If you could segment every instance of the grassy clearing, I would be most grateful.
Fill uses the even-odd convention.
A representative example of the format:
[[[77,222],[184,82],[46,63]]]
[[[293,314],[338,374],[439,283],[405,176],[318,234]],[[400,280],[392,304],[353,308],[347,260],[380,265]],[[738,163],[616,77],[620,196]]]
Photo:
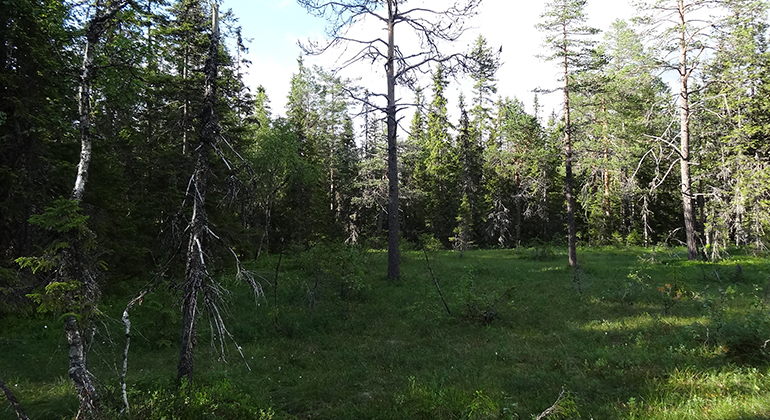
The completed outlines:
[[[256,302],[245,286],[231,284],[230,327],[246,357],[242,360],[231,344],[222,362],[216,342],[210,346],[206,319],[202,317],[195,383],[178,389],[175,384],[179,314],[170,291],[161,291],[147,297],[132,313],[134,328],[128,379],[133,418],[380,419],[528,419],[552,405],[563,387],[569,394],[560,404],[562,418],[745,419],[770,418],[770,371],[763,341],[769,338],[767,290],[769,266],[764,259],[738,254],[719,263],[688,262],[670,248],[659,252],[610,248],[580,250],[581,272],[575,276],[559,252],[528,249],[467,252],[463,258],[452,252],[430,253],[431,263],[453,315],[447,315],[420,251],[403,253],[402,280],[393,284],[384,278],[386,255],[379,252],[319,247],[295,257],[283,259],[277,293],[272,286],[275,255],[252,267],[264,275],[265,297]],[[0,328],[0,372],[34,419],[59,419],[73,415],[78,405],[66,376],[67,354],[58,322],[38,317],[3,318]],[[105,386],[106,403],[119,409],[118,376],[123,340],[119,316],[128,297],[111,295],[104,304],[90,358],[91,368]],[[15,418],[10,408],[1,407],[0,420]]]

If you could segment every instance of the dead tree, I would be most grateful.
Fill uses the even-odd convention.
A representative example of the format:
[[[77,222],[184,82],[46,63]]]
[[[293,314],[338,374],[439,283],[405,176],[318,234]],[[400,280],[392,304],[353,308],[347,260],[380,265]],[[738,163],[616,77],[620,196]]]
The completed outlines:
[[[226,166],[232,167],[218,146],[221,142],[237,154],[220,132],[216,109],[217,97],[218,57],[220,46],[218,7],[215,3],[212,7],[212,29],[207,57],[203,71],[205,77],[203,102],[199,117],[200,123],[198,144],[195,150],[195,166],[188,190],[188,196],[192,195],[192,214],[188,228],[189,234],[186,257],[182,301],[182,331],[178,367],[178,380],[192,380],[194,368],[194,352],[197,341],[197,319],[201,311],[200,303],[212,317],[212,342],[214,334],[218,339],[222,358],[224,359],[224,337],[234,339],[224,324],[223,303],[227,290],[211,278],[208,263],[211,242],[222,240],[212,230],[206,210],[207,184],[211,171],[210,156],[213,152],[225,161]],[[256,298],[264,294],[261,287],[247,270],[245,270],[233,249],[225,245],[235,259],[238,279],[247,281],[251,285]],[[242,358],[241,346],[235,345]]]
[[[398,112],[405,107],[399,104],[395,95],[395,85],[414,87],[418,74],[427,72],[431,63],[464,63],[466,55],[461,53],[446,55],[439,49],[442,43],[456,41],[465,31],[465,21],[475,15],[481,0],[467,0],[455,3],[441,11],[422,7],[408,8],[406,0],[351,0],[337,1],[315,0],[298,0],[299,4],[305,8],[313,15],[327,19],[327,42],[322,45],[314,42],[300,45],[307,54],[320,54],[341,45],[353,50],[352,56],[346,57],[340,69],[357,62],[368,61],[385,63],[386,93],[368,95],[386,100],[385,106],[371,106],[385,113],[387,125],[388,175],[389,186],[388,221],[388,278],[392,280],[400,277],[399,248],[399,197],[397,140]],[[385,38],[360,39],[349,37],[349,31],[357,24],[373,23],[383,26],[387,34]],[[413,52],[401,50],[395,39],[396,28],[405,27],[420,39],[419,48]],[[364,102],[365,98],[356,98]]]
[[[196,321],[199,311],[198,307],[199,293],[207,287],[208,273],[206,263],[209,238],[208,226],[209,222],[206,210],[206,185],[210,170],[209,158],[218,130],[218,124],[215,113],[215,107],[217,91],[216,87],[218,68],[219,33],[218,22],[218,8],[214,6],[212,12],[212,28],[208,53],[204,68],[205,83],[203,105],[200,115],[201,122],[198,145],[196,149],[196,162],[191,186],[193,199],[192,217],[189,227],[190,234],[187,250],[184,291],[182,306],[182,331],[178,369],[178,379],[192,380],[194,367],[194,351],[197,340]]]
[[[655,41],[653,47],[659,51],[659,66],[664,71],[673,71],[678,75],[679,89],[678,98],[679,145],[667,140],[663,140],[679,157],[684,222],[688,259],[693,260],[700,257],[695,217],[695,194],[692,187],[691,168],[692,163],[690,121],[692,115],[690,81],[702,66],[701,56],[709,47],[709,31],[719,23],[717,18],[709,17],[708,13],[721,4],[723,0],[651,0],[640,4],[641,9],[651,12],[646,18],[649,25],[649,37]]]

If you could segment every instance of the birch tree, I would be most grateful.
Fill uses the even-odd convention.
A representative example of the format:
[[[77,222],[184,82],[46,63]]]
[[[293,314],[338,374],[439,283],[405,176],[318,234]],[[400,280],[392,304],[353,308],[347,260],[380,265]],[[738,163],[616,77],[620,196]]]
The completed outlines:
[[[78,121],[81,147],[77,173],[70,200],[74,205],[75,213],[79,213],[79,204],[84,195],[89,173],[93,142],[91,114],[92,89],[96,70],[95,57],[97,48],[109,24],[121,10],[128,5],[130,1],[114,1],[106,4],[98,0],[94,6],[94,15],[87,23],[85,29],[85,42],[78,86]],[[87,368],[87,354],[85,343],[89,337],[85,337],[76,315],[71,312],[64,317],[65,333],[69,350],[69,375],[75,385],[80,401],[80,408],[77,416],[99,416],[101,412],[99,394]],[[76,279],[71,285],[78,286],[83,297],[77,304],[79,310],[88,312],[98,299],[99,293],[96,277],[97,268],[83,262],[89,260],[82,255],[75,255],[65,249],[60,260],[69,269],[58,271],[64,278],[55,277],[55,282],[71,280],[67,277]],[[93,245],[85,244],[82,248],[74,247],[73,252],[87,252]],[[85,220],[82,216],[77,218],[83,222],[79,229],[90,232],[85,225]]]
[[[33,273],[45,273],[47,283],[43,290],[29,295],[39,306],[39,310],[62,314],[69,358],[68,373],[78,395],[80,404],[76,418],[93,418],[102,416],[102,406],[98,390],[87,366],[87,346],[93,334],[93,330],[85,326],[89,323],[100,294],[97,278],[102,264],[95,258],[96,236],[87,224],[88,216],[83,214],[80,203],[85,195],[92,155],[93,127],[91,103],[93,99],[92,92],[97,70],[96,57],[104,41],[104,35],[117,19],[117,15],[130,4],[130,0],[105,2],[98,0],[86,6],[91,17],[85,22],[82,60],[77,81],[77,126],[80,136],[80,152],[75,181],[69,197],[58,199],[41,214],[32,216],[30,222],[38,225],[53,233],[52,241],[41,257],[23,257],[16,260],[22,268],[31,268]]]

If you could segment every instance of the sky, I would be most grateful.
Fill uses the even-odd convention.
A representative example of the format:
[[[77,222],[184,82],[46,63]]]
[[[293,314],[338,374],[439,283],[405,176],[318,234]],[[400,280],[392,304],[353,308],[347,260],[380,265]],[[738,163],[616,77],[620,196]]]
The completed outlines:
[[[492,48],[502,47],[501,60],[503,64],[497,74],[498,94],[502,97],[516,97],[524,103],[528,112],[533,113],[534,88],[554,88],[558,86],[559,69],[555,63],[544,62],[537,55],[543,53],[543,34],[535,28],[545,7],[547,0],[483,0],[478,15],[467,23],[470,28],[463,38],[450,48],[467,51],[480,33]],[[244,38],[250,40],[248,58],[252,63],[245,80],[254,92],[259,85],[264,86],[272,104],[273,115],[283,115],[291,77],[298,69],[297,60],[302,53],[296,41],[323,38],[326,22],[309,14],[293,0],[224,0],[222,9],[232,9],[242,28]],[[585,12],[589,19],[588,25],[605,31],[615,19],[631,19],[635,11],[627,0],[588,0]],[[374,67],[363,65],[347,69],[340,76],[361,79],[359,83],[373,91],[385,91],[385,81],[381,71],[383,65],[379,63]],[[340,52],[330,51],[321,56],[305,57],[306,64],[316,64],[332,70],[335,66]],[[467,81],[451,82],[448,95],[450,111],[456,105],[460,89],[469,95],[471,84]],[[560,109],[561,95],[557,92],[539,97],[544,115]],[[411,102],[414,94],[403,90],[396,93],[406,102]],[[410,3],[431,2],[441,4],[447,0],[412,0]],[[363,32],[375,30],[371,28],[360,28]],[[426,78],[425,87],[430,84]]]

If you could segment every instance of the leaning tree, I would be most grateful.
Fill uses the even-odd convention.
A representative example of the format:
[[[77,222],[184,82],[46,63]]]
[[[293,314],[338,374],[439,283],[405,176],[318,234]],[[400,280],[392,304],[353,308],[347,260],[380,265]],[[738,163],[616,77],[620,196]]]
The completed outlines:
[[[463,64],[467,56],[461,53],[445,54],[440,48],[444,42],[456,41],[466,30],[465,21],[475,15],[481,0],[466,0],[453,3],[448,7],[439,10],[421,6],[407,7],[408,0],[344,0],[338,1],[316,0],[296,0],[312,15],[325,18],[328,23],[326,30],[327,39],[324,43],[312,42],[300,45],[306,53],[317,55],[339,46],[354,52],[342,61],[341,69],[357,62],[384,62],[387,87],[386,93],[376,94],[370,93],[369,98],[385,98],[385,107],[369,104],[385,113],[387,122],[388,174],[389,183],[388,226],[388,279],[395,279],[400,276],[399,255],[399,194],[397,156],[397,114],[406,105],[398,103],[395,94],[396,85],[414,87],[419,75],[428,71],[431,63]],[[353,27],[375,22],[385,28],[386,38],[377,35],[357,37],[351,34]],[[402,47],[407,43],[397,44],[395,40],[396,27],[405,27],[407,32],[418,39],[413,51]]]

